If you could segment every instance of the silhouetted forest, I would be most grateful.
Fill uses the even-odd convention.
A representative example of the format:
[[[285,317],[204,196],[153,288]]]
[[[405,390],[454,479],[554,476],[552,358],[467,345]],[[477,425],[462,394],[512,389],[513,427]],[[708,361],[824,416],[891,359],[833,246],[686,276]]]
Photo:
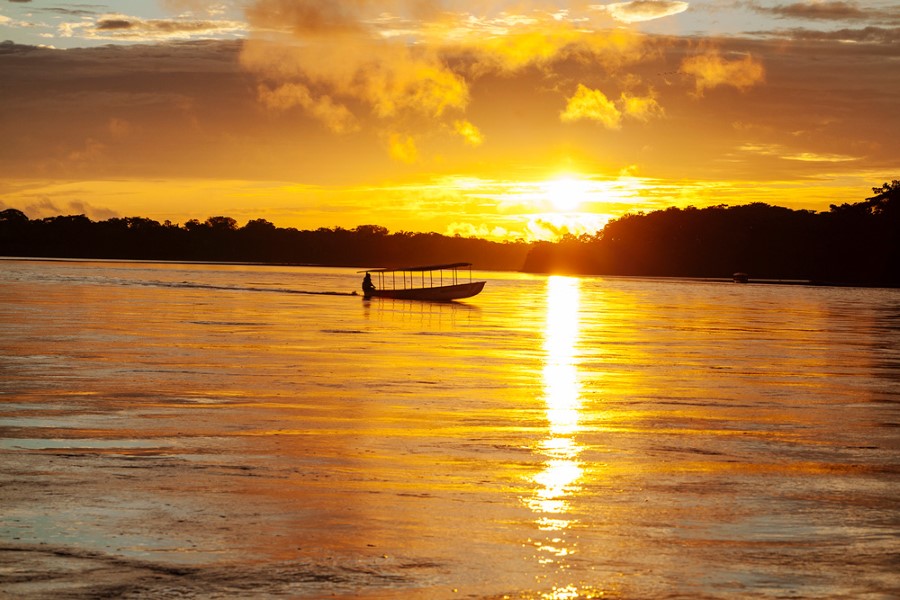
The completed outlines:
[[[629,214],[612,221],[594,235],[568,236],[556,243],[492,242],[476,238],[450,237],[434,233],[390,233],[383,226],[363,225],[350,230],[341,228],[309,230],[277,227],[265,219],[252,220],[241,228],[231,217],[219,216],[180,225],[138,217],[118,218],[95,222],[83,215],[50,217],[32,220],[16,208],[0,211],[0,255],[11,256],[309,264],[333,266],[388,266],[467,261],[482,269],[608,275],[702,277],[730,277],[733,272],[747,272],[752,279],[806,280],[819,283],[900,287],[900,180],[872,189],[876,195],[856,204],[831,205],[829,212],[796,210],[759,203],[732,207],[724,205],[705,208],[674,208],[648,213]]]
[[[569,237],[555,243],[539,243],[529,252],[523,271],[645,276],[726,277],[736,272],[745,272],[753,279],[803,280],[826,284],[900,286],[900,180],[873,189],[875,195],[860,203],[832,205],[829,212],[796,210],[759,203],[732,207],[672,208],[647,214],[629,214],[610,222],[594,236]]]
[[[363,225],[350,230],[341,228],[309,230],[277,227],[265,219],[251,220],[241,228],[233,218],[221,216],[211,217],[204,222],[190,220],[182,226],[139,217],[117,218],[95,222],[83,215],[49,217],[32,221],[18,209],[0,211],[0,255],[11,256],[193,261],[212,262],[248,262],[337,266],[389,266],[466,261],[475,263],[478,268],[494,270],[520,270],[530,246],[524,242],[500,243],[474,238],[450,237],[432,233],[389,233],[386,228],[374,225]]]

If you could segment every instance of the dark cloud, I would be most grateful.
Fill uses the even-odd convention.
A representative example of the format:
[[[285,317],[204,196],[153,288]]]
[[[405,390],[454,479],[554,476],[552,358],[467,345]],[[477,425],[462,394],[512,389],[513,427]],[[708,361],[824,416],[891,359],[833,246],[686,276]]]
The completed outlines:
[[[49,217],[83,215],[93,220],[104,220],[119,217],[119,213],[108,208],[95,206],[88,202],[78,199],[73,200],[59,204],[53,201],[53,199],[45,195],[34,195],[32,200],[20,207],[14,207],[21,209],[30,219],[40,219]],[[0,210],[11,207],[0,200]],[[79,193],[78,189],[73,193]]]
[[[42,218],[46,216],[53,216],[60,215],[62,212],[59,207],[48,198],[44,197],[26,206],[23,211],[32,218]]]
[[[80,200],[74,200],[69,203],[69,212],[72,214],[82,214],[94,220],[105,220],[118,217],[120,216],[118,212],[104,207],[96,207],[87,202]]]
[[[166,19],[143,20],[122,15],[110,15],[98,20],[94,23],[84,22],[70,25],[70,29],[88,37],[98,39],[140,41],[151,41],[213,36],[224,34],[233,34],[243,30],[244,24],[239,22],[210,20]]]
[[[879,12],[863,10],[856,2],[834,1],[827,1],[823,2],[797,2],[769,7],[753,3],[754,10],[782,18],[789,18],[815,20],[864,20],[880,16]]]
[[[40,12],[60,14],[68,16],[87,16],[96,15],[98,11],[84,5],[82,8],[72,8],[52,7],[36,8],[35,10]],[[100,9],[100,6],[95,8]]]
[[[243,116],[257,110],[255,94],[238,64],[240,42],[219,41],[107,47],[60,50],[22,46],[0,45],[0,78],[10,91],[0,97],[0,136],[8,142],[0,147],[0,170],[38,176],[63,176],[91,173],[113,175],[133,172],[141,163],[163,165],[169,161],[165,155],[180,154],[185,164],[196,163],[203,172],[204,156],[210,154],[201,146],[244,129],[247,123]],[[15,120],[5,117],[15,113]]]
[[[229,28],[237,28],[237,24],[227,24],[220,21],[156,20],[148,20],[117,18],[108,18],[97,21],[94,30],[100,32],[127,32],[126,37],[130,34],[143,37],[151,38],[158,34],[168,35],[182,33],[199,33],[220,31],[227,26]]]
[[[0,42],[0,55],[7,54],[12,54],[29,52],[35,50],[36,46],[18,44],[10,40]]]
[[[884,44],[890,46],[900,43],[900,27],[873,27],[856,29],[846,28],[824,31],[817,29],[807,29],[800,27],[792,29],[776,29],[772,31],[759,31],[749,33],[761,37],[778,38],[806,42],[854,42],[858,44]]]
[[[135,24],[128,20],[116,19],[105,19],[97,22],[96,29],[101,31],[118,30],[125,30],[134,28]]]
[[[167,33],[176,33],[180,32],[191,33],[218,32],[226,30],[237,30],[242,28],[242,24],[229,22],[215,21],[197,21],[175,20],[155,20],[138,22],[137,26],[141,27],[149,31],[155,31]]]
[[[872,26],[859,29],[851,29],[847,28],[830,31],[824,31],[805,29],[796,29],[777,31],[775,35],[801,41],[851,42],[873,44],[900,44],[900,28],[885,28]]]

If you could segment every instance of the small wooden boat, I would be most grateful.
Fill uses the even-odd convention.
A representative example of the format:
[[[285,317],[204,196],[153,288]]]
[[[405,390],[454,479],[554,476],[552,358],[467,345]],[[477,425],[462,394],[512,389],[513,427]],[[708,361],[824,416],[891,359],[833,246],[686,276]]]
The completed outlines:
[[[472,280],[471,263],[460,263],[365,270],[366,278],[363,285],[363,298],[379,297],[397,299],[445,302],[474,296],[481,292],[486,282]],[[377,277],[377,284],[371,283],[371,274]],[[468,270],[467,278],[461,270]]]

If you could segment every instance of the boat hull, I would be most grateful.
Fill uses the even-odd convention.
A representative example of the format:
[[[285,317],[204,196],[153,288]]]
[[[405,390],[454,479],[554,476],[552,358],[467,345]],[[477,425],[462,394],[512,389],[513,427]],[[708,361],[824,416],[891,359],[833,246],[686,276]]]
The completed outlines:
[[[471,282],[453,285],[423,288],[393,289],[376,289],[365,294],[365,298],[376,297],[410,300],[417,300],[443,302],[466,298],[474,296],[481,292],[486,282],[482,281]]]

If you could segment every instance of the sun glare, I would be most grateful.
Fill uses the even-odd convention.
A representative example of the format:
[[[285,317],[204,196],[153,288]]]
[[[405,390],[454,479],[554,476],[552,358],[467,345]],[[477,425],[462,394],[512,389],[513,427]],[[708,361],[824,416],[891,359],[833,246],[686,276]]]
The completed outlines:
[[[547,182],[543,184],[543,195],[555,211],[568,212],[576,210],[588,199],[590,188],[590,182],[572,177],[562,177]]]

